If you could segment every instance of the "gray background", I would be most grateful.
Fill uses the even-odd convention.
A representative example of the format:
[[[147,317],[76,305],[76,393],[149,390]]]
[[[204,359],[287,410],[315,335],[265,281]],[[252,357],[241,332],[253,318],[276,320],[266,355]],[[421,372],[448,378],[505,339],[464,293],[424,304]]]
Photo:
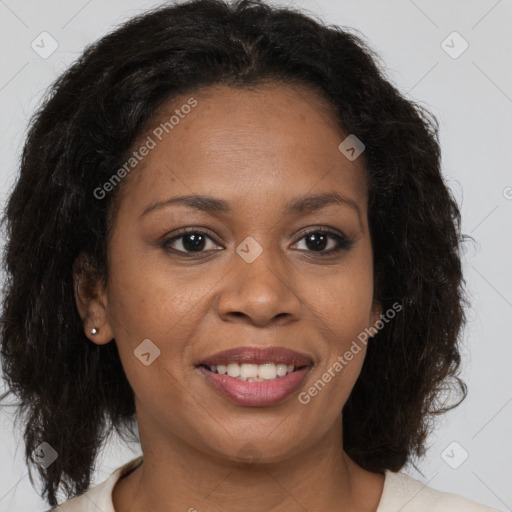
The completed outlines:
[[[422,474],[412,467],[407,472],[430,486],[463,495],[502,510],[512,510],[512,347],[509,323],[512,317],[512,175],[509,155],[512,135],[512,35],[512,2],[508,0],[451,1],[401,0],[375,1],[297,0],[293,2],[274,2],[303,8],[329,22],[359,30],[381,56],[389,77],[406,95],[426,106],[438,117],[443,155],[443,172],[462,208],[463,232],[472,235],[479,243],[467,247],[465,254],[465,274],[472,301],[468,325],[464,334],[463,375],[469,386],[469,396],[462,406],[446,415],[429,441],[430,447],[426,458],[417,465]],[[0,1],[0,39],[2,47],[2,63],[0,71],[0,184],[0,202],[2,207],[16,175],[18,161],[28,121],[48,85],[80,54],[86,44],[93,42],[123,20],[160,3],[138,0],[118,0],[107,2],[96,0]],[[23,460],[24,447],[10,411],[0,408],[0,511],[26,511],[42,510],[46,507],[30,483]],[[94,484],[101,482],[118,466],[138,455],[114,439],[97,460]],[[44,30],[58,42],[58,48],[49,58],[42,58],[30,46]],[[470,46],[459,56],[465,44]]]

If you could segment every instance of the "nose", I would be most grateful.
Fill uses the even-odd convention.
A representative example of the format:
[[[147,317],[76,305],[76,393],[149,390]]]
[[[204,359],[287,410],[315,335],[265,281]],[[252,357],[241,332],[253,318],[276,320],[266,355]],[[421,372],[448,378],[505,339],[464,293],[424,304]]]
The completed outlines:
[[[217,302],[218,314],[223,321],[241,321],[248,322],[256,326],[262,326],[289,323],[299,320],[302,302],[294,290],[294,283],[290,281],[292,274],[281,268],[271,256],[270,251],[266,250],[252,262],[248,263],[236,254],[233,268],[223,281],[224,286],[219,294]]]

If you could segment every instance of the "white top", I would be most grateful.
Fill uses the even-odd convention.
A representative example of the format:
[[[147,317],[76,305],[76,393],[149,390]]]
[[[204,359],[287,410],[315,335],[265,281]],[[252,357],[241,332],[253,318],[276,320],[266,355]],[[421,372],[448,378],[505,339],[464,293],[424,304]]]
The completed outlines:
[[[402,472],[396,472],[386,471],[383,492],[376,512],[500,512],[497,510],[474,502],[453,494],[439,491],[426,486],[417,480]],[[64,512],[115,512],[112,499],[112,491],[116,482],[123,476],[140,465],[143,460],[141,455],[115,470],[107,480],[86,492],[67,501],[61,505],[50,510]]]

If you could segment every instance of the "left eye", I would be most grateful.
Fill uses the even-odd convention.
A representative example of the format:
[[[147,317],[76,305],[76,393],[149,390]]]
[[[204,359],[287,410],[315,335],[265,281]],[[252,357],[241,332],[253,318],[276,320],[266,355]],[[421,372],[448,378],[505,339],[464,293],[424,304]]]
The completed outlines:
[[[300,240],[305,240],[306,250],[317,253],[322,256],[335,253],[344,249],[348,249],[353,242],[343,235],[323,230],[314,230],[305,234]],[[325,250],[329,245],[329,240],[331,241],[333,246],[327,250]]]

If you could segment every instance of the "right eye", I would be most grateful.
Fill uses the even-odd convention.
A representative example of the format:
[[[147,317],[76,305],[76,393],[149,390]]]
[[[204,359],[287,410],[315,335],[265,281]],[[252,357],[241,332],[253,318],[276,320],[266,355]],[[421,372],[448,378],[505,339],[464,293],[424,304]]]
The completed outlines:
[[[219,250],[217,249],[204,249],[208,245],[208,241],[215,242],[209,234],[203,231],[196,229],[185,228],[178,230],[179,234],[164,240],[159,244],[164,250],[171,252],[185,254],[198,254],[212,250]]]

